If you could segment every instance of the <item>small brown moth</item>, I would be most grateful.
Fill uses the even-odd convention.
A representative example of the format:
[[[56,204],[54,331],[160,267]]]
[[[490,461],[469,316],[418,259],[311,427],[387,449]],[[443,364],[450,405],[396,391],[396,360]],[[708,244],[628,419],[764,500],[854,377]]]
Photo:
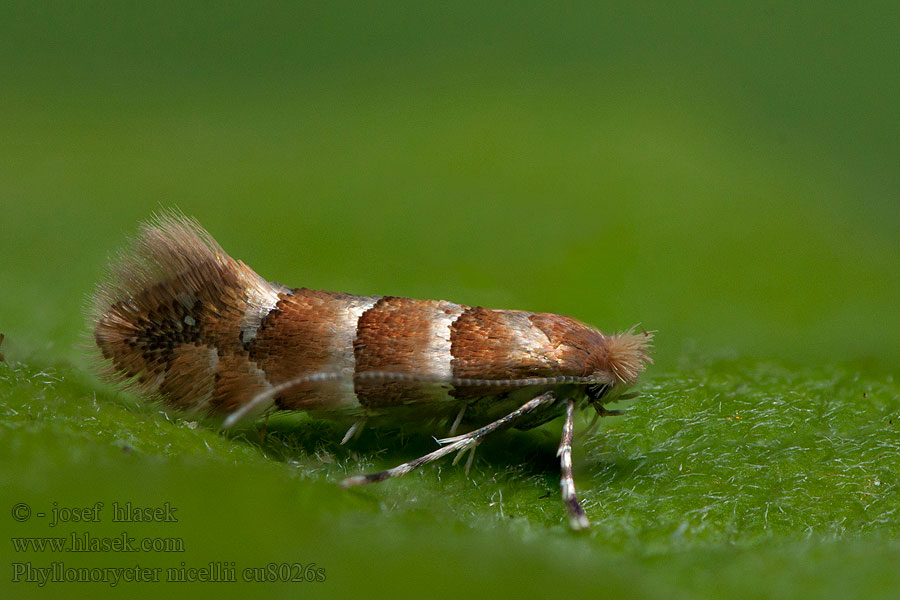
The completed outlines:
[[[179,215],[167,214],[144,224],[132,246],[112,262],[107,279],[98,286],[92,305],[93,336],[102,355],[105,374],[175,408],[225,417],[224,427],[269,410],[304,410],[315,416],[352,422],[343,441],[349,440],[368,419],[418,421],[440,419],[452,424],[449,437],[439,440],[440,449],[383,472],[346,478],[341,485],[354,486],[400,476],[455,451],[457,460],[469,451],[467,471],[477,445],[490,433],[513,426],[527,430],[564,415],[565,420],[560,448],[562,496],[573,528],[582,529],[590,525],[574,490],[571,455],[575,410],[593,408],[598,416],[619,413],[604,409],[603,404],[623,396],[649,362],[650,332],[607,335],[575,319],[555,314],[480,308],[442,301],[385,296],[365,296],[284,286],[264,280],[245,264],[230,257],[197,222]],[[466,434],[452,435],[462,423],[478,427]]]

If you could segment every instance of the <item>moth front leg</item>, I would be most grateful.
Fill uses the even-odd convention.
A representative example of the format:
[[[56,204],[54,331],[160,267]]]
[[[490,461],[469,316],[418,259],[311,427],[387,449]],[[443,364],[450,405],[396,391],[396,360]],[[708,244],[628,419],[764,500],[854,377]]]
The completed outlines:
[[[487,425],[466,434],[439,440],[443,446],[435,451],[387,470],[371,474],[348,477],[339,484],[343,487],[348,487],[383,481],[392,478],[401,476],[413,470],[449,454],[459,451],[473,450],[484,437],[496,431],[510,427],[519,419],[544,406],[551,404],[557,400],[553,391],[548,391],[532,399],[507,415]]]
[[[574,431],[575,401],[568,398],[566,406],[566,415],[560,445],[557,453],[560,458],[561,468],[561,476],[560,483],[562,499],[568,513],[570,526],[577,531],[588,528],[590,524],[577,497],[573,476],[572,456],[572,446]]]

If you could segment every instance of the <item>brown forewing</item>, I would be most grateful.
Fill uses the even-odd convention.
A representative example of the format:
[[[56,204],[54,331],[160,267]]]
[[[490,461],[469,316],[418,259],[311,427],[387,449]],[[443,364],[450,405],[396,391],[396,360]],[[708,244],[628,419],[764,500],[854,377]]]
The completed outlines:
[[[430,375],[437,379],[450,376],[450,330],[444,338],[436,336],[435,325],[448,317],[455,318],[464,308],[445,301],[421,300],[399,297],[383,297],[359,319],[354,349],[357,373],[380,371],[413,374],[426,377]],[[368,408],[406,403],[435,401],[447,397],[439,384],[396,381],[361,381],[356,382],[356,393],[360,403]]]
[[[299,288],[287,293],[282,293],[276,306],[263,320],[249,349],[249,356],[265,374],[273,386],[307,374],[332,370],[335,364],[351,364],[352,350],[347,336],[340,335],[341,328],[355,328],[357,322],[348,320],[348,306],[360,297],[343,293]],[[300,384],[283,392],[277,399],[278,407],[290,409],[324,408],[343,401],[338,383]]]

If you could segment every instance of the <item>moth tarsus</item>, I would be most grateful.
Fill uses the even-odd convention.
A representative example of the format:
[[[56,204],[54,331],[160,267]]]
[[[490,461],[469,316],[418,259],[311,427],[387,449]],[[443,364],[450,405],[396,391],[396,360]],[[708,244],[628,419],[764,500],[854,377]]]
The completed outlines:
[[[564,315],[468,306],[445,301],[359,295],[284,286],[264,280],[245,264],[230,257],[196,221],[169,212],[143,225],[131,247],[111,263],[109,274],[94,293],[91,316],[94,338],[105,374],[175,408],[224,417],[223,426],[276,410],[304,410],[316,416],[348,422],[345,444],[371,423],[437,421],[450,424],[449,435],[435,451],[382,472],[345,478],[344,488],[394,478],[454,452],[458,461],[467,454],[466,471],[471,465],[475,448],[490,433],[507,428],[529,429],[559,417],[565,418],[559,449],[562,494],[572,528],[583,529],[589,524],[575,492],[571,457],[575,412],[592,407],[598,417],[619,414],[602,406],[624,395],[648,364],[653,333],[629,331],[610,335]],[[468,433],[454,435],[459,427],[472,428]]]

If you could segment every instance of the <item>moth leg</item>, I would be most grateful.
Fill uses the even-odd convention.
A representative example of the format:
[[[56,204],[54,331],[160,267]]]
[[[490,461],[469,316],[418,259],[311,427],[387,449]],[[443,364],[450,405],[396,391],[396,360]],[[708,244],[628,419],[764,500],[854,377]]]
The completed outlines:
[[[458,452],[457,456],[453,459],[452,464],[454,467],[459,462],[464,455],[468,452],[468,458],[465,465],[465,473],[468,478],[471,467],[473,463],[477,445],[476,443],[469,448],[464,448]]]
[[[568,512],[570,526],[576,531],[588,528],[590,524],[577,497],[573,478],[572,453],[572,445],[574,430],[575,400],[569,399],[566,406],[566,415],[560,445],[557,453],[560,458],[561,468],[561,478],[560,483],[562,499]]]
[[[627,410],[611,410],[607,409],[601,405],[594,405],[595,410],[596,412],[587,428],[584,432],[584,436],[591,436],[596,432],[599,427],[599,420],[601,417],[620,416],[626,414]]]
[[[587,428],[584,432],[584,436],[588,437],[593,435],[599,427],[599,420],[601,415],[599,411],[593,415],[590,423]]]
[[[449,435],[453,435],[456,431],[460,424],[466,410],[467,405],[463,403],[463,405],[455,419],[449,431]]]
[[[267,430],[270,414],[270,412],[266,411],[263,424],[260,430],[260,445],[264,445],[267,435]]]
[[[340,443],[342,445],[346,444],[349,440],[358,436],[361,432],[367,420],[367,417],[362,417],[353,424],[347,431],[343,437]]]
[[[475,456],[476,448],[474,445],[469,452],[469,456],[466,462],[465,469],[465,474],[468,478]]]
[[[596,406],[597,413],[600,417],[617,416],[625,415],[627,411],[621,409],[611,410],[607,409],[601,405],[602,406]]]
[[[390,469],[371,474],[354,476],[346,478],[340,483],[341,487],[348,487],[383,481],[390,478],[401,476],[415,469],[454,452],[472,449],[486,436],[496,431],[509,427],[518,419],[533,412],[539,408],[557,401],[552,391],[548,391],[527,402],[511,413],[487,425],[466,434],[440,440],[439,443],[444,444],[441,448],[423,456]]]

